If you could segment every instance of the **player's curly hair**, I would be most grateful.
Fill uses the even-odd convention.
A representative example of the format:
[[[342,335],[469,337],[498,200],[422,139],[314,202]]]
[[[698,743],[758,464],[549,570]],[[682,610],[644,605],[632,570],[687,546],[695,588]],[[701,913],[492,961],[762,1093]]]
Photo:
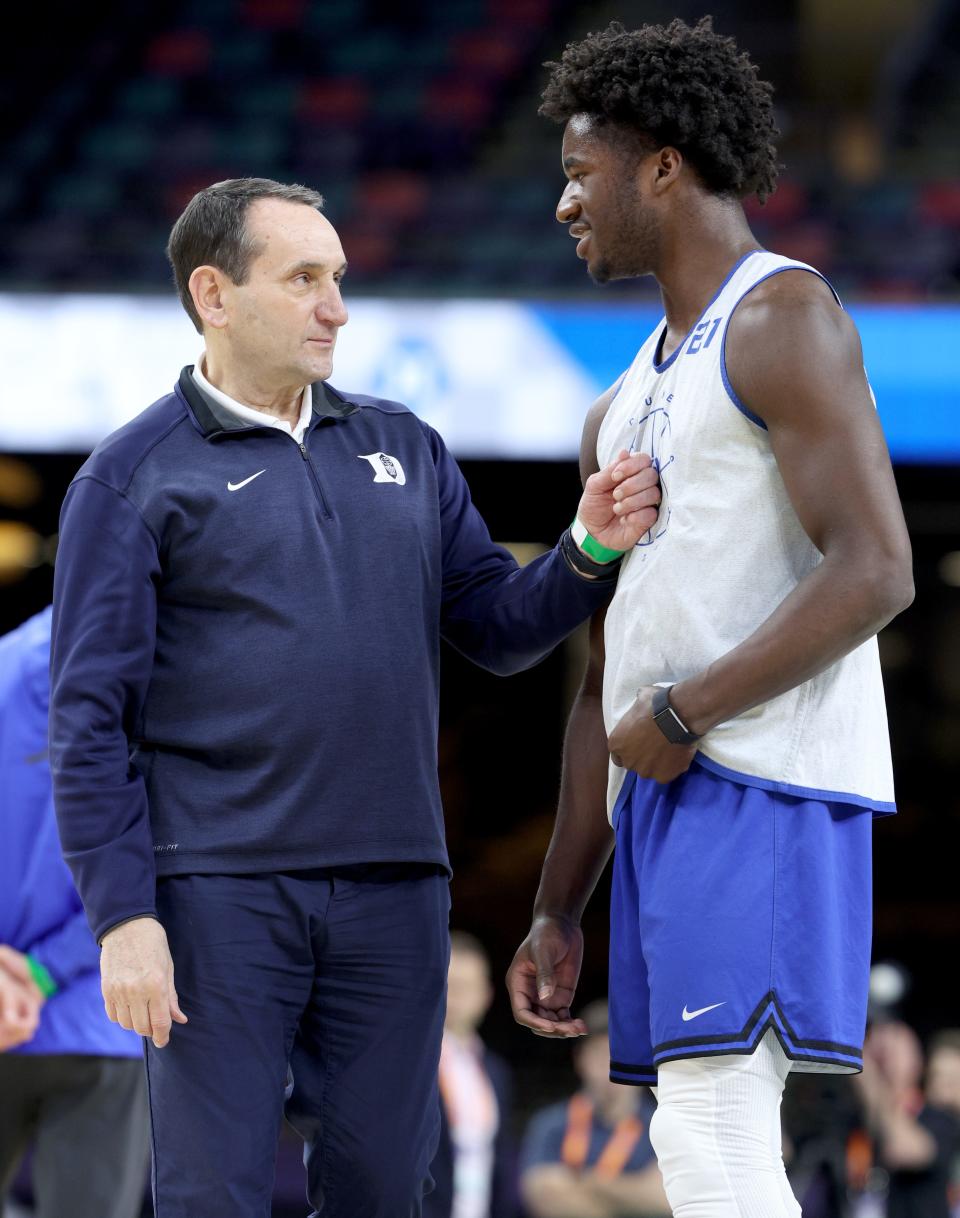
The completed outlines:
[[[560,123],[581,112],[654,141],[657,147],[674,146],[687,158],[709,191],[741,198],[755,193],[762,202],[775,188],[778,169],[773,141],[779,133],[773,116],[772,85],[758,78],[758,69],[732,39],[716,33],[709,15],[692,27],[678,18],[663,26],[647,25],[629,32],[619,21],[566,47],[560,62],[546,63],[551,72],[538,113]]]

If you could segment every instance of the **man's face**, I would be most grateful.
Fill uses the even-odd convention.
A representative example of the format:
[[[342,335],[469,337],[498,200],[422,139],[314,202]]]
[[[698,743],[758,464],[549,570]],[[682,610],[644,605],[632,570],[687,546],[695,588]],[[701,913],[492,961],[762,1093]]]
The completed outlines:
[[[928,1062],[926,1093],[931,1103],[960,1114],[960,1051],[945,1046],[934,1051]]]
[[[238,286],[227,279],[221,291],[227,322],[224,333],[238,359],[257,366],[262,377],[280,385],[308,383],[330,377],[337,334],[348,316],[341,297],[340,283],[346,268],[343,250],[335,230],[323,215],[308,205],[276,199],[259,199],[251,204],[246,214],[246,233],[257,252],[251,260],[246,281]]]
[[[577,256],[586,260],[589,273],[596,283],[650,274],[653,268],[658,244],[658,227],[654,210],[643,200],[638,169],[642,162],[639,147],[635,149],[627,137],[618,138],[609,126],[598,126],[590,115],[573,115],[566,125],[562,148],[563,168],[568,180],[556,212],[558,221],[570,225],[570,235],[577,239]]]
[[[448,975],[446,1025],[455,1032],[464,1035],[474,1032],[479,1027],[492,1001],[492,990],[487,963],[474,952],[454,949],[451,953]]]

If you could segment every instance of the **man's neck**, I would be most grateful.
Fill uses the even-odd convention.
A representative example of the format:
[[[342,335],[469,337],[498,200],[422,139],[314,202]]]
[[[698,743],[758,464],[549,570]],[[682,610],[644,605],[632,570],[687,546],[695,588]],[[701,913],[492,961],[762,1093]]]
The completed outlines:
[[[748,226],[742,207],[737,203],[710,197],[699,198],[676,217],[673,227],[664,235],[655,275],[660,286],[670,339],[677,344],[695,324],[737,261],[749,252],[761,248]]]
[[[238,403],[270,414],[293,425],[299,421],[305,384],[270,385],[264,382],[253,372],[226,362],[215,352],[211,352],[208,347],[202,359],[201,371],[210,384]]]

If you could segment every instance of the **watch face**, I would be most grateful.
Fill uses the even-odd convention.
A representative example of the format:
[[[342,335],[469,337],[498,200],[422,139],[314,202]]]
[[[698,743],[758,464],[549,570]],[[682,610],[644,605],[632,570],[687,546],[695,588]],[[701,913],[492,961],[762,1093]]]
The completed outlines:
[[[681,744],[692,743],[693,738],[679,719],[672,707],[667,706],[653,718],[655,722],[670,743]]]

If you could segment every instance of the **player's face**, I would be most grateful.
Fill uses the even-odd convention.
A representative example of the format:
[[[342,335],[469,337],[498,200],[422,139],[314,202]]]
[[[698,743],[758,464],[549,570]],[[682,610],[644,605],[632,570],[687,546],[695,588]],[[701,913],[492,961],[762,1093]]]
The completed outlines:
[[[229,320],[227,331],[230,342],[246,362],[256,362],[261,374],[281,384],[304,384],[330,377],[337,332],[349,317],[341,297],[340,283],[346,268],[343,250],[336,232],[324,216],[308,205],[274,199],[260,199],[251,204],[246,216],[247,237],[257,249],[244,284],[225,284],[223,296]]]
[[[568,180],[556,212],[558,221],[569,225],[570,235],[577,240],[577,256],[585,260],[591,277],[598,283],[650,274],[654,268],[658,241],[658,227],[654,211],[644,202],[636,160],[604,127],[598,127],[589,115],[575,115],[567,122],[562,147],[563,168]]]

